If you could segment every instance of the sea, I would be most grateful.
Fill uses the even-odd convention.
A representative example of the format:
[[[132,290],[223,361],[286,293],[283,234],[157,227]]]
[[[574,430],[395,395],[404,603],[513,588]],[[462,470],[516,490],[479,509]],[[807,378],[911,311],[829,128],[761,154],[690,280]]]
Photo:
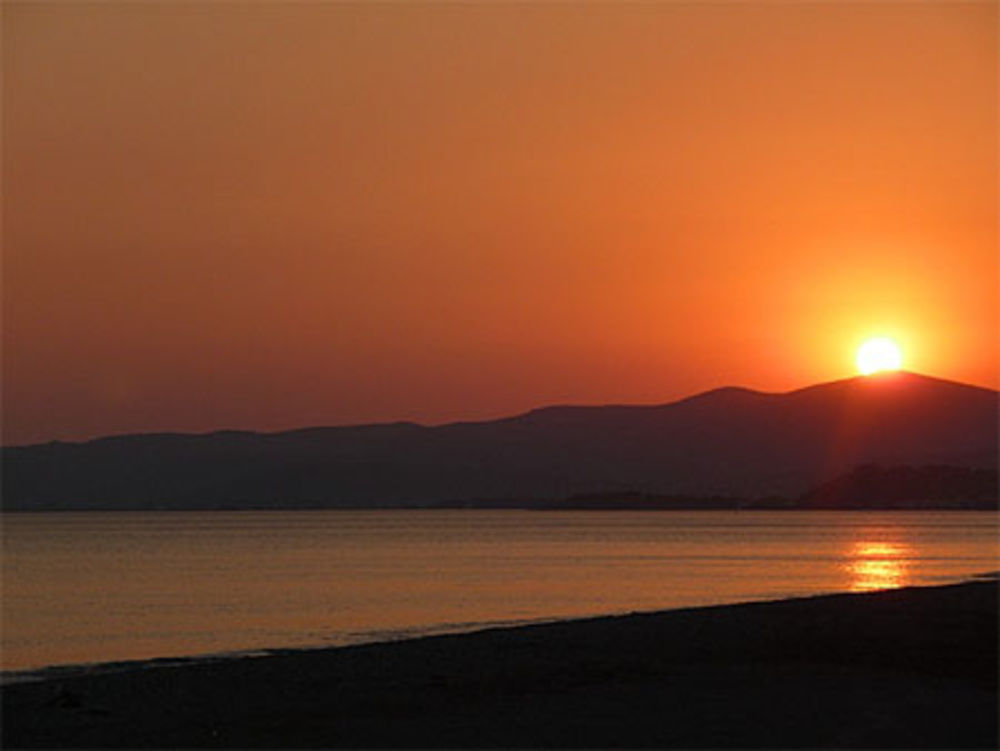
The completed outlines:
[[[64,512],[2,514],[0,665],[4,681],[24,680],[40,669],[171,658],[219,659],[278,650],[355,644],[573,618],[954,582],[988,575],[1000,569],[1000,520],[996,512],[644,511],[568,511],[380,510],[372,511]]]

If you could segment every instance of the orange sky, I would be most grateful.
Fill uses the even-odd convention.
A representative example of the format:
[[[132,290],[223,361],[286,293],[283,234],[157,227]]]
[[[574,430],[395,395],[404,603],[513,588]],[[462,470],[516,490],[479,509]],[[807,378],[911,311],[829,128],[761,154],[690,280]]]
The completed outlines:
[[[152,430],[268,429],[403,419],[431,422],[494,417],[549,403],[663,402],[723,384],[781,391],[854,374],[854,349],[869,333],[894,335],[904,347],[906,369],[994,387],[998,384],[997,3],[422,4],[216,3],[5,3],[3,9],[3,421],[5,444]]]

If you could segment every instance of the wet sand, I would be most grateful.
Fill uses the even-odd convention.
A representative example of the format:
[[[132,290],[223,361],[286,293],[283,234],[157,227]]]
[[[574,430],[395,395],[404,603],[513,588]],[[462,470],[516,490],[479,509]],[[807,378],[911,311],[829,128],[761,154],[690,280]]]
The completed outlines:
[[[65,748],[330,747],[818,748],[997,748],[998,586],[994,580],[962,584],[608,617],[335,649],[274,652],[267,656],[154,667],[143,665],[6,686],[3,691],[3,747]]]

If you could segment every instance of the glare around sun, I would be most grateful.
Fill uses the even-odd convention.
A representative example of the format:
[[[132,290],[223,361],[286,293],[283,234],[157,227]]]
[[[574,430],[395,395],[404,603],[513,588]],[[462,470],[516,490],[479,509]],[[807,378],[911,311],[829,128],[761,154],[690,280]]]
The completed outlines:
[[[859,372],[864,375],[868,375],[879,372],[888,371],[894,371],[900,369],[902,362],[902,354],[898,345],[891,339],[884,337],[875,337],[867,340],[858,348],[856,359],[856,364]]]

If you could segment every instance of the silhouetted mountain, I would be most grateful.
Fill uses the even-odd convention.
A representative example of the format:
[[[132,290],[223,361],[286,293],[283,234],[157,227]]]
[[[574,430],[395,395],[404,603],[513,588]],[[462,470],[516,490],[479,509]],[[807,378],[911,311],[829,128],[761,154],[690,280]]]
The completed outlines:
[[[305,429],[278,433],[147,434],[110,437],[83,443],[53,443],[3,449],[4,508],[266,508],[419,506],[479,499],[552,499],[593,492],[636,492],[667,496],[759,497],[769,495],[795,497],[860,465],[943,465],[993,468],[997,463],[997,391],[906,373],[846,379],[777,395],[727,387],[662,406],[548,407],[505,419],[427,427],[409,423]]]

